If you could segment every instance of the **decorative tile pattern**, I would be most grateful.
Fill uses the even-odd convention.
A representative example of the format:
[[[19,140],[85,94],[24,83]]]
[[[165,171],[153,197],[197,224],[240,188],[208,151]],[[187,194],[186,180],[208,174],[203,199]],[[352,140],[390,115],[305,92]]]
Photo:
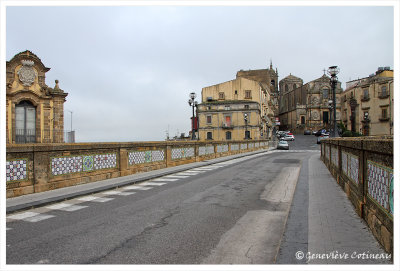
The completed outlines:
[[[358,184],[359,168],[359,161],[358,157],[355,156],[350,154],[349,159],[350,157],[350,159],[349,163],[350,167],[349,177]]]
[[[359,173],[359,160],[358,156],[353,155],[349,153],[342,151],[342,171],[353,181],[358,185],[359,183],[359,177],[358,179]]]
[[[248,146],[249,150],[250,149],[254,148],[254,143],[249,143]]]
[[[348,154],[346,152],[342,151],[341,153],[342,161],[342,170],[347,176],[348,174]]]
[[[52,175],[56,176],[58,175],[74,173],[81,172],[82,170],[82,156],[71,156],[67,157],[60,157],[52,158],[51,163],[51,167]]]
[[[226,152],[228,151],[228,144],[225,144],[221,145],[217,145],[217,153]]]
[[[18,160],[7,160],[6,163],[6,181],[25,180],[27,177],[27,159],[20,159]]]
[[[338,157],[338,149],[335,147],[331,147],[331,161],[337,168],[339,164]]]
[[[117,166],[117,157],[115,153],[112,153],[108,154],[104,154],[94,155],[94,169],[96,170],[109,168],[113,168]]]
[[[241,143],[240,145],[240,149],[243,150],[243,149],[247,149],[247,143]]]
[[[171,158],[174,159],[180,159],[189,157],[193,157],[194,155],[194,149],[193,147],[191,148],[173,148],[171,154]]]
[[[258,148],[260,147],[260,143],[258,141],[256,144],[255,142],[255,147]]]
[[[165,160],[165,154],[164,150],[153,150],[152,153],[152,160],[150,161],[154,162],[163,161]]]
[[[384,166],[369,160],[367,160],[367,165],[368,187],[368,194],[381,206],[393,216],[393,181],[394,177],[393,173],[393,169]]]
[[[92,155],[88,156],[84,156],[83,158],[83,162],[82,167],[83,165],[83,171],[92,171],[93,169],[94,163],[94,159]]]
[[[232,144],[231,147],[231,151],[235,151],[239,150],[239,144]]]
[[[137,164],[147,163],[151,162],[164,161],[165,159],[165,154],[164,150],[154,150],[152,151],[140,151],[130,152],[128,155],[128,160],[130,165]]]
[[[214,147],[211,145],[207,145],[209,146],[203,146],[199,147],[199,156],[207,155],[212,154],[214,154]]]

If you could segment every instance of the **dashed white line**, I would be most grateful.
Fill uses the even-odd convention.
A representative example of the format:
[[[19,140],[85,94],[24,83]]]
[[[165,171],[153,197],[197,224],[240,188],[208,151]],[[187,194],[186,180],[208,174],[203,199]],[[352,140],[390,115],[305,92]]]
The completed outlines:
[[[152,187],[146,187],[134,185],[130,185],[132,186],[121,187],[121,189],[126,190],[148,190],[154,188]]]
[[[39,214],[41,215],[35,215],[37,216],[29,217],[22,220],[26,221],[31,222],[36,222],[47,219],[54,217],[56,216],[52,215],[45,215]]]
[[[39,213],[27,211],[28,212],[25,212],[13,215],[8,216],[6,217],[10,219],[21,220],[31,217],[38,215],[39,215]]]
[[[154,186],[152,185],[159,186],[164,185],[167,183],[157,182],[145,182],[147,183],[142,183],[137,185],[144,186]]]
[[[157,179],[152,180],[158,182],[160,182],[158,181],[165,182],[163,181],[172,182],[177,181],[181,179],[174,178],[176,179],[170,178],[159,178]],[[166,177],[168,177],[167,175]]]
[[[88,201],[101,202],[105,202],[113,200],[115,198],[111,198],[97,197],[91,196],[87,196],[85,197],[79,198],[76,200],[84,201]]]

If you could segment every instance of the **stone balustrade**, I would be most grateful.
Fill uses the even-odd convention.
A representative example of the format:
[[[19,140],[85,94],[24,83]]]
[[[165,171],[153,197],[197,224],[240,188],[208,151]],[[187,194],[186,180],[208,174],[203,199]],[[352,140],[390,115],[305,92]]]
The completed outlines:
[[[394,184],[393,163],[393,137],[363,137],[361,138],[344,138],[326,139],[321,141],[321,158],[355,207],[357,214],[365,220],[374,235],[388,253],[393,253],[393,188]]]
[[[33,193],[40,192],[112,178],[169,167],[230,155],[262,149],[267,149],[276,143],[269,141],[247,141],[209,141],[178,141],[156,142],[112,143],[86,143],[64,144],[23,144],[7,145],[6,177],[7,183],[7,197],[13,197]]]

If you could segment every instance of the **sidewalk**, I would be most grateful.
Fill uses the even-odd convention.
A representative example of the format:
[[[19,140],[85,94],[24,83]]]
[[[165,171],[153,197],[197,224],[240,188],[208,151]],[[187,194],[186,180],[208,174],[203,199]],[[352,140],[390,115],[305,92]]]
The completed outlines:
[[[41,206],[54,202],[58,202],[76,197],[99,192],[148,180],[179,172],[198,167],[217,163],[255,154],[269,151],[276,148],[271,148],[262,150],[221,157],[209,160],[181,165],[142,173],[139,173],[122,177],[113,178],[95,182],[52,190],[38,193],[30,194],[12,198],[8,198],[6,201],[6,213],[8,214],[14,212]]]
[[[392,263],[389,259],[376,259],[387,255],[376,239],[374,238],[365,221],[356,214],[353,206],[342,189],[337,183],[320,159],[319,155],[312,155],[308,162],[309,189],[308,210],[308,251],[302,251],[306,254],[308,252],[310,257],[307,258],[309,264],[380,264],[384,263],[388,264]],[[326,255],[325,259],[323,259],[322,255]],[[375,259],[371,259],[374,255]]]

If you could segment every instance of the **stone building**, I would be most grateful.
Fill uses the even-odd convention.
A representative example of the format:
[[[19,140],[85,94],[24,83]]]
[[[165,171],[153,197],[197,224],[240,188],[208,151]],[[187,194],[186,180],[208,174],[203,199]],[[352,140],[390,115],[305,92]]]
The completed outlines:
[[[302,79],[290,74],[279,82],[280,95],[279,96],[279,110],[280,130],[289,130],[295,133],[302,133],[306,130],[317,130],[323,128],[330,129],[330,121],[333,115],[329,105],[329,100],[333,100],[330,79],[325,73],[322,77],[304,84]],[[339,81],[336,86],[336,103],[337,101],[336,119],[340,120],[340,94],[342,91],[341,84]]]
[[[28,50],[15,55],[12,59],[6,63],[6,138],[7,144],[34,143],[55,143],[64,142],[64,112],[63,107],[66,100],[67,93],[60,89],[58,80],[56,80],[54,88],[48,87],[45,82],[45,73],[51,69],[45,67],[41,60],[34,54]]]
[[[272,100],[270,87],[268,87],[270,83],[256,81],[248,79],[243,76],[237,76],[237,79],[211,86],[202,89],[202,101],[198,106],[197,110],[199,121],[199,140],[232,140],[255,139],[266,139],[271,137],[274,124],[274,113],[271,100]]]
[[[393,135],[393,109],[394,105],[393,90],[393,70],[390,70],[390,67],[380,67],[376,72],[368,77],[356,80],[350,81],[346,83],[346,89],[341,95],[342,115],[341,120],[347,129],[366,135]]]

